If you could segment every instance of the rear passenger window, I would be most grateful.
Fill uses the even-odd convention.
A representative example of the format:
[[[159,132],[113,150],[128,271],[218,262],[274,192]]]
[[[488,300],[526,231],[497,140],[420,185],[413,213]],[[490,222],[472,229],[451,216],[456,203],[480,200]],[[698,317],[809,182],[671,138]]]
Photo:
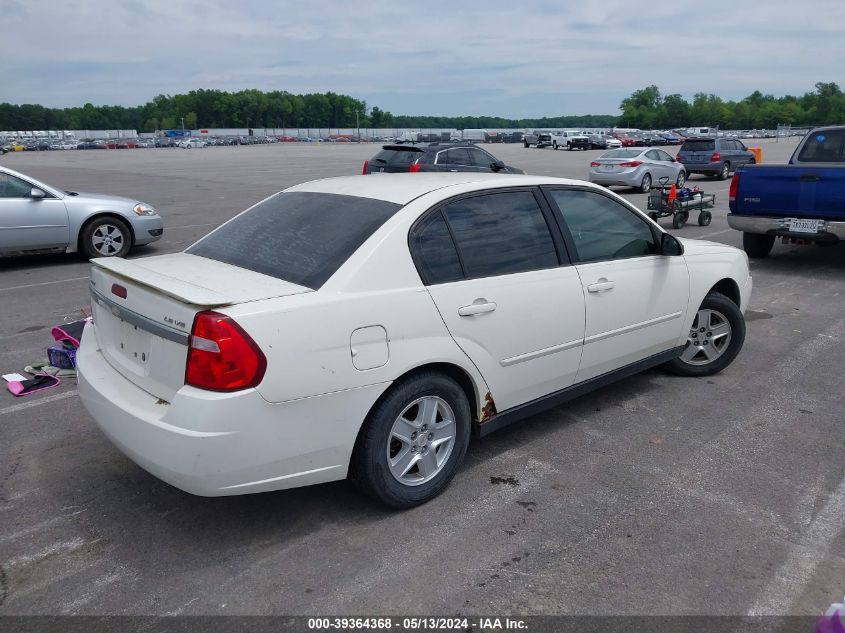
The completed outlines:
[[[527,191],[497,193],[462,199],[443,206],[443,213],[454,235],[467,279],[509,274],[558,266],[559,262],[550,231],[542,212],[533,194]]]
[[[839,129],[820,130],[812,132],[796,158],[795,162],[838,163],[845,162],[845,128]]]
[[[470,166],[473,165],[472,157],[466,148],[455,148],[448,151],[448,163],[450,164]]]
[[[598,193],[581,190],[551,190],[550,194],[560,211],[572,238],[575,248],[578,261],[588,262],[646,256],[656,253],[656,246],[653,234],[645,220],[621,204],[610,198]]]
[[[426,217],[413,229],[409,241],[412,255],[423,283],[429,285],[459,280],[463,278],[463,274],[459,258],[447,226],[440,211]]]

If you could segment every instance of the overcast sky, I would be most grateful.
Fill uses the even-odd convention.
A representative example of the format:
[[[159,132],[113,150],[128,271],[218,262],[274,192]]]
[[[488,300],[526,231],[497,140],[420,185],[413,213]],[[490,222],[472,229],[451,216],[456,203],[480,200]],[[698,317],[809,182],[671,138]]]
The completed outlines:
[[[350,95],[396,114],[495,115],[513,118],[568,114],[616,114],[620,100],[636,89],[655,83],[664,94],[710,92],[736,100],[757,89],[777,95],[811,92],[816,81],[845,82],[845,3],[841,0],[710,0],[706,2],[609,0],[554,1],[514,0],[303,1],[271,0],[0,0],[0,101],[61,107],[94,104],[141,105],[159,94],[176,94],[197,88],[283,90],[296,93],[333,91]]]

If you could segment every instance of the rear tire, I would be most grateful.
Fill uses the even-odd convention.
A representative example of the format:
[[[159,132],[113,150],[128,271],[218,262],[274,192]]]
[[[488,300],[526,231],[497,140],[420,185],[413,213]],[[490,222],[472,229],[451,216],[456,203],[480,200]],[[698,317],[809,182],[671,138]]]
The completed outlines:
[[[644,193],[648,193],[650,191],[652,184],[652,178],[650,174],[646,173],[643,177],[639,188],[640,192]]]
[[[774,235],[757,234],[745,232],[743,234],[743,248],[749,257],[756,258],[765,258],[770,254],[776,239]]]
[[[708,211],[701,211],[698,217],[698,222],[699,226],[707,226],[711,224],[712,218],[712,213]]]
[[[726,180],[730,173],[730,165],[728,162],[724,162],[718,176],[718,180]]]
[[[425,371],[394,384],[371,410],[357,438],[350,465],[350,476],[364,492],[390,507],[399,509],[410,508],[426,502],[444,490],[455,474],[463,459],[469,442],[471,419],[470,405],[463,390],[454,380],[440,373]]]
[[[673,374],[690,377],[708,376],[722,371],[734,360],[743,346],[746,332],[744,317],[738,306],[727,296],[712,290],[705,298],[692,324],[685,349],[681,356],[670,361],[664,365],[665,369]]]
[[[685,185],[687,178],[686,174],[682,169],[677,176],[676,184],[678,188],[682,188]]]

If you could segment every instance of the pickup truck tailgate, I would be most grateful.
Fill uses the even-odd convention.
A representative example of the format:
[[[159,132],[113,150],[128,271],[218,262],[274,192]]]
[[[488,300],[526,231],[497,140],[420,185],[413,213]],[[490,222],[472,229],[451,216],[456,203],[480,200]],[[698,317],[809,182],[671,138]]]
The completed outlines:
[[[214,260],[183,253],[132,260],[101,258],[92,260],[91,285],[94,332],[99,350],[114,369],[139,387],[168,402],[183,385],[189,337],[195,315],[200,311],[240,303],[312,291],[301,286]]]
[[[772,165],[745,166],[740,170],[734,212],[744,215],[756,215],[793,217],[840,218],[845,207],[845,167],[832,166]]]

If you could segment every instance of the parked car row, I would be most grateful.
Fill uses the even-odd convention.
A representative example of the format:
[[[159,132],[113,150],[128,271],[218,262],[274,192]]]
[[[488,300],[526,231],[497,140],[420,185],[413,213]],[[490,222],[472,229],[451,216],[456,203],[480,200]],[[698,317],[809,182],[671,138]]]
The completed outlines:
[[[606,152],[590,163],[589,178],[590,182],[607,186],[625,186],[635,188],[647,193],[652,187],[662,183],[675,184],[682,188],[692,173],[706,175],[724,180],[739,168],[756,162],[754,154],[740,141],[727,138],[699,137],[686,139],[675,157],[660,149],[652,147],[627,147]]]

